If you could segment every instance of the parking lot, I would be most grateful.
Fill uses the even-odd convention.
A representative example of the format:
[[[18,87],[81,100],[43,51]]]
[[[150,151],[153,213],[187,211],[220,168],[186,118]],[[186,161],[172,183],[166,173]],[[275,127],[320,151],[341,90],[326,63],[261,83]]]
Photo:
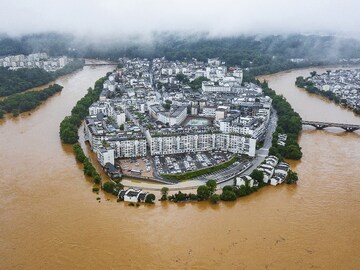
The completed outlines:
[[[222,182],[225,180],[230,179],[234,177],[251,166],[252,165],[251,161],[247,160],[239,160],[241,161],[237,161],[225,169],[220,170],[210,174],[206,174],[193,179],[198,180],[206,182],[206,181],[210,180],[214,180],[217,182]]]
[[[212,152],[190,153],[185,154],[181,154],[165,156],[154,156],[153,159],[158,174],[173,174],[184,173],[190,171],[196,170],[218,164],[230,159],[232,154],[225,152],[217,151]]]
[[[120,160],[119,163],[122,169],[123,173],[128,174],[137,175],[147,177],[153,177],[153,171],[150,160],[144,157],[143,158],[139,158],[123,159]]]
[[[156,177],[162,174],[178,174],[201,169],[212,166],[226,161],[233,157],[231,153],[219,151],[215,151],[211,152],[205,152],[181,154],[162,156],[155,156],[150,159],[145,157],[139,158],[122,159],[118,161],[124,174],[135,175],[146,177]],[[250,164],[249,159],[237,161],[225,169],[220,170],[211,174],[207,174],[193,179],[195,180],[206,181],[210,179],[216,180],[218,182],[236,175]]]

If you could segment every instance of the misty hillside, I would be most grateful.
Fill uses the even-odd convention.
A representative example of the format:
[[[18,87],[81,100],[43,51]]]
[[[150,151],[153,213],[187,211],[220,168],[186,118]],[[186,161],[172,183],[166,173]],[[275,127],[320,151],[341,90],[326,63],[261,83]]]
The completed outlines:
[[[288,63],[290,58],[302,58],[309,62],[331,63],[343,58],[360,58],[360,41],[353,39],[345,39],[332,36],[300,35],[274,36],[243,36],[216,38],[211,38],[204,34],[186,36],[173,33],[161,33],[153,34],[150,42],[135,38],[124,41],[119,40],[97,41],[81,40],[71,35],[54,33],[45,33],[23,36],[17,39],[5,36],[0,37],[0,55],[19,54],[27,54],[42,51],[54,56],[61,55],[68,55],[74,57],[100,58],[116,60],[120,57],[144,57],[151,58],[164,56],[169,59],[195,58],[202,60],[212,57],[219,57],[231,65],[238,65],[242,67],[260,67],[266,65]]]

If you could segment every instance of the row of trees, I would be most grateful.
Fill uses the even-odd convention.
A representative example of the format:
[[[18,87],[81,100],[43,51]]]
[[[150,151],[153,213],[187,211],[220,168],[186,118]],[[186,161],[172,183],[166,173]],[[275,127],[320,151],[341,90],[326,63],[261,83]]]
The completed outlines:
[[[94,167],[91,162],[86,156],[83,151],[83,150],[79,144],[74,144],[73,147],[73,152],[74,150],[76,160],[83,164],[83,171],[85,175],[90,177],[92,178],[94,183],[97,184],[101,184],[101,177]]]
[[[84,66],[84,61],[76,59],[63,67],[63,68],[58,70],[54,72],[48,72],[43,69],[39,68],[22,68],[15,70],[11,70],[7,68],[0,67],[0,96],[7,96],[18,93],[23,92],[28,89],[46,84],[54,80],[60,76],[68,74]]]
[[[30,91],[25,93],[21,93],[9,96],[2,101],[0,101],[0,118],[6,113],[12,112],[15,116],[22,112],[30,111],[40,105],[44,101],[58,92],[62,91],[63,87],[57,84],[55,84],[48,87],[43,90],[37,91]]]
[[[212,203],[217,204],[220,200],[225,201],[233,201],[240,197],[245,196],[257,191],[258,187],[250,187],[247,183],[238,188],[234,186],[226,186],[222,189],[222,193],[219,195],[215,193],[217,186],[216,180],[208,180],[205,185],[202,185],[197,188],[197,194],[189,193],[189,194],[178,191],[178,193],[168,196],[169,188],[165,187],[161,189],[162,196],[161,201],[168,200],[175,202],[194,201],[204,201],[208,200]]]
[[[203,185],[199,186],[197,190],[197,194],[189,193],[189,194],[179,191],[178,193],[168,196],[168,192],[169,190],[166,186],[161,189],[162,196],[160,200],[164,201],[165,200],[169,200],[174,202],[191,201],[202,201],[207,200],[212,196],[220,196],[213,193],[215,193],[217,184],[215,180],[208,180],[205,185]]]
[[[263,181],[264,175],[262,171],[255,169],[250,176],[258,182],[258,186],[250,186],[249,182],[245,182],[245,185],[241,185],[239,188],[234,185],[230,185],[224,186],[220,195],[215,193],[217,186],[216,180],[208,180],[205,185],[202,185],[197,188],[196,194],[192,193],[184,193],[180,191],[172,195],[168,196],[169,188],[165,187],[162,188],[161,191],[162,196],[160,200],[163,201],[169,200],[175,202],[198,201],[204,201],[208,200],[212,203],[217,204],[220,200],[225,201],[234,201],[238,198],[245,196],[257,191],[260,188],[266,185]],[[286,178],[286,184],[292,184],[298,182],[298,176],[296,172],[290,170]]]
[[[257,82],[261,85],[265,95],[272,97],[272,104],[277,112],[278,118],[277,126],[276,130],[273,135],[272,147],[268,150],[270,155],[274,155],[278,157],[282,160],[284,158],[290,159],[297,160],[301,159],[302,155],[301,148],[298,143],[298,138],[302,129],[302,120],[299,114],[296,112],[294,110],[288,101],[281,95],[277,95],[275,91],[268,87],[268,83],[265,81],[261,84],[258,80]],[[278,134],[284,133],[287,134],[286,146],[282,146],[277,144],[278,138]]]
[[[77,142],[79,137],[78,136],[78,129],[81,124],[82,120],[88,115],[88,109],[93,102],[97,101],[102,90],[103,84],[107,77],[103,77],[96,81],[95,84],[94,89],[90,88],[88,89],[87,93],[84,97],[79,100],[73,108],[70,116],[66,116],[60,124],[60,137],[63,143],[69,144],[73,144]]]
[[[175,180],[179,181],[191,179],[203,175],[215,172],[226,168],[233,164],[235,162],[239,160],[239,156],[234,156],[234,157],[227,161],[217,165],[210,167],[197,170],[193,171],[186,172],[181,174],[162,174],[161,177],[166,178],[171,180]]]

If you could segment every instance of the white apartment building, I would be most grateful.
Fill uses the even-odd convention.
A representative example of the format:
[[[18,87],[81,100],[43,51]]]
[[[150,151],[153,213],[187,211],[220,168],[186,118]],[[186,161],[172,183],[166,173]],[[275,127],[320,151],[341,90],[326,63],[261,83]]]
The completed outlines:
[[[217,106],[207,106],[203,108],[202,115],[211,117],[215,117]]]
[[[103,165],[109,162],[106,158],[107,153],[101,153],[104,152],[103,142],[106,141],[107,145],[107,149],[115,150],[113,154],[115,158],[125,157],[129,157],[146,156],[147,150],[147,142],[145,137],[140,133],[121,133],[117,130],[111,125],[105,126],[104,120],[100,120],[96,115],[92,115],[87,117],[85,122],[84,131],[84,135],[85,141],[89,142],[92,150],[98,155],[99,162]],[[103,164],[101,163],[106,162]]]
[[[172,108],[169,112],[164,109],[161,105],[157,104],[149,106],[149,112],[152,117],[163,123],[168,124],[171,126],[175,125],[179,125],[186,119],[187,115],[187,107],[185,106],[180,106],[176,108]]]
[[[119,126],[125,123],[126,119],[126,117],[125,112],[115,111],[114,112],[113,117],[115,120],[118,126]]]
[[[215,83],[211,81],[203,81],[202,84],[202,91],[205,92],[231,92],[231,86],[228,84],[215,85]]]
[[[142,138],[134,139],[126,138],[122,138],[116,141],[115,141],[114,145],[116,156],[116,158],[124,158],[135,157],[146,156],[147,152],[147,142],[145,138],[146,137]]]
[[[97,158],[100,164],[104,167],[106,163],[112,163],[110,164],[114,165],[114,149],[110,148],[100,148],[98,152],[97,153]]]
[[[261,122],[260,124],[254,125],[243,125],[238,123],[236,124],[232,124],[231,122],[227,121],[220,121],[220,130],[225,133],[235,133],[237,134],[250,136],[255,139],[259,139],[264,133],[266,130],[266,122]]]
[[[162,155],[195,152],[217,150],[227,151],[239,154],[245,154],[253,157],[255,154],[256,139],[248,138],[240,135],[234,134],[210,133],[190,134],[183,133],[179,134],[149,135],[148,139],[150,147],[150,151],[151,155]]]
[[[107,100],[103,101],[98,101],[93,103],[89,108],[89,115],[97,115],[98,113],[102,113],[106,116],[111,116],[115,121],[118,126],[124,124],[126,120],[126,116],[124,111],[123,110],[120,106],[114,106],[112,102]]]
[[[114,113],[114,109],[110,102],[108,101],[96,101],[98,102],[94,102],[89,108],[89,115],[96,115],[101,112],[102,113],[107,116],[112,116]]]

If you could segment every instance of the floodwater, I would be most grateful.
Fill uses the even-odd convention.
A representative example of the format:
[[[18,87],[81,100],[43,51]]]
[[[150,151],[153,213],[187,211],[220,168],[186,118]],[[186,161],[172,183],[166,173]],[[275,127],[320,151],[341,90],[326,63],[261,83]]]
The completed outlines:
[[[255,194],[231,203],[210,204],[206,202],[198,203],[160,203],[150,206],[131,207],[124,203],[117,203],[115,199],[102,193],[98,195],[91,192],[92,183],[83,176],[81,168],[76,162],[70,147],[61,145],[58,134],[60,121],[68,114],[75,103],[98,78],[113,68],[104,66],[95,68],[86,67],[82,70],[57,80],[64,88],[62,92],[57,94],[29,115],[25,114],[15,119],[9,118],[0,122],[0,269],[312,269],[360,269],[360,179],[359,175],[360,137],[359,133],[345,133],[338,129],[318,131],[308,128],[301,135],[300,142],[304,155],[302,161],[291,163],[300,176],[299,184],[290,186],[266,187]],[[325,121],[359,123],[359,119],[351,113],[294,88],[294,79],[299,74],[306,75],[311,71],[307,69],[267,76],[271,87],[284,94],[304,119]]]

